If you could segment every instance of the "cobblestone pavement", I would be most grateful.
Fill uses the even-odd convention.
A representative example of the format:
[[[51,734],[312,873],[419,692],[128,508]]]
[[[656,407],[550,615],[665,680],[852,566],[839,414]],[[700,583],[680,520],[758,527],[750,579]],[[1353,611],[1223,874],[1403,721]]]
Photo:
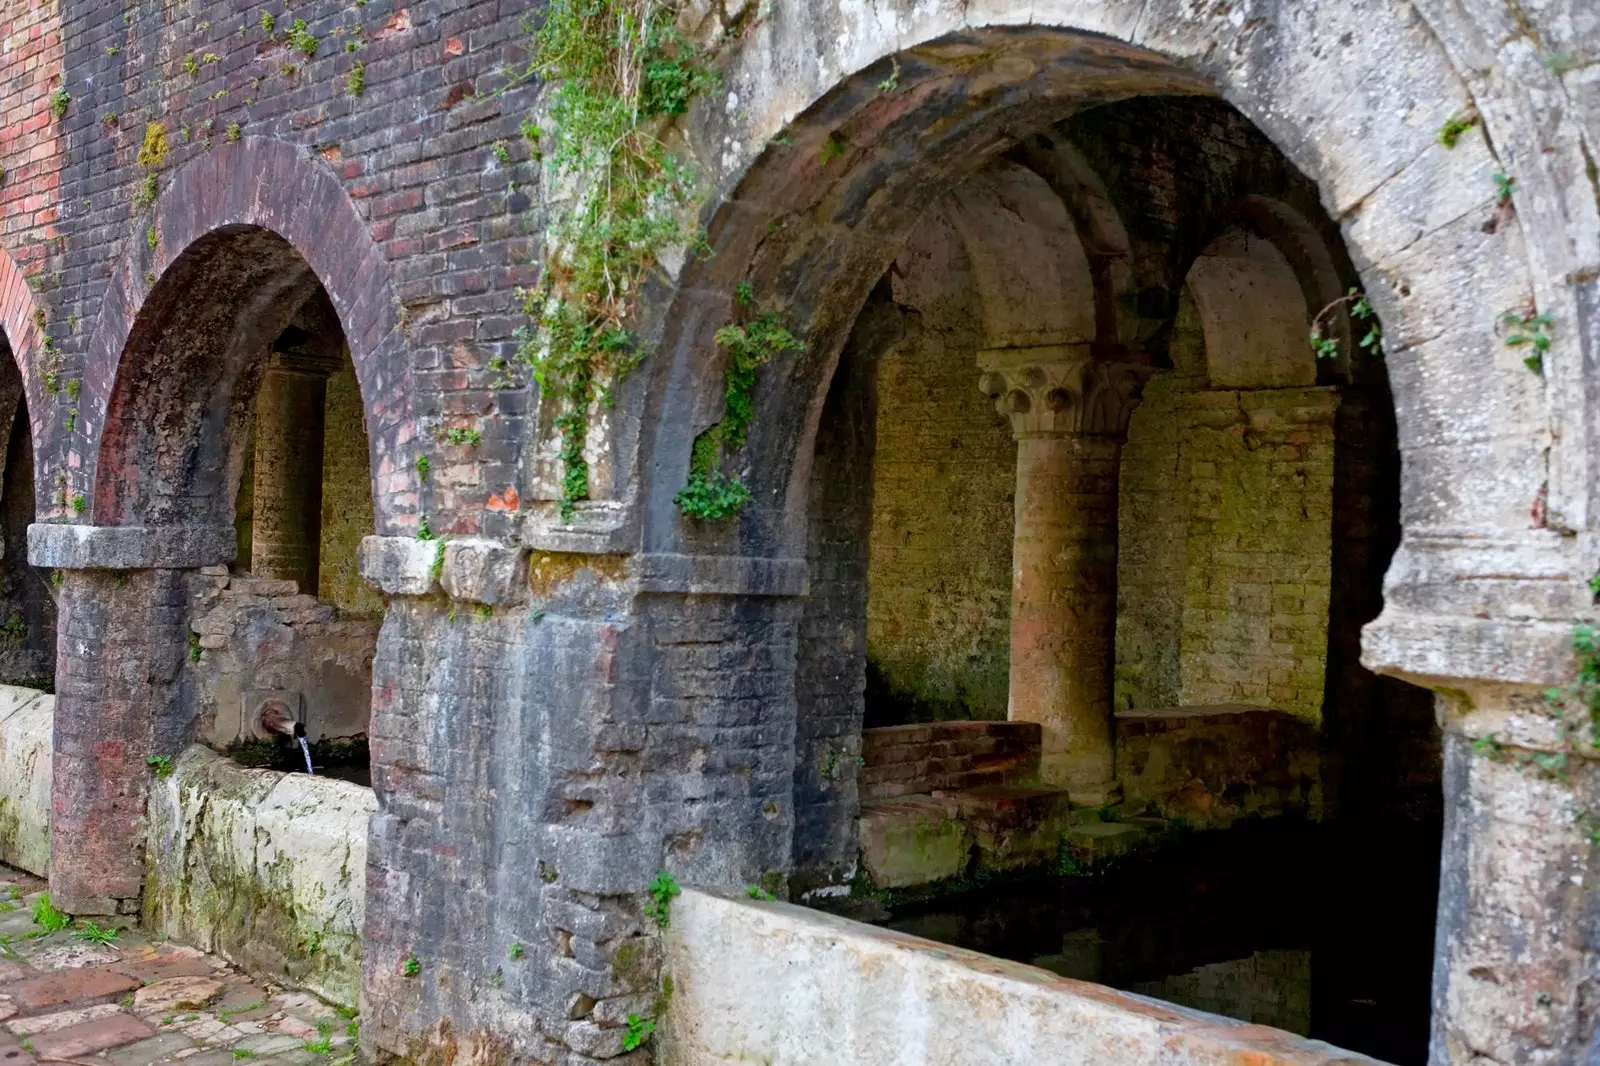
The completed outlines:
[[[107,928],[82,920],[53,929],[65,916],[50,916],[43,880],[0,866],[0,1066],[28,1066],[32,1063],[74,1063],[86,1066],[146,1066],[158,1063],[182,1063],[186,1066],[339,1066],[354,1059],[356,1018],[305,993],[287,991],[241,973],[218,958],[126,928],[108,937]]]

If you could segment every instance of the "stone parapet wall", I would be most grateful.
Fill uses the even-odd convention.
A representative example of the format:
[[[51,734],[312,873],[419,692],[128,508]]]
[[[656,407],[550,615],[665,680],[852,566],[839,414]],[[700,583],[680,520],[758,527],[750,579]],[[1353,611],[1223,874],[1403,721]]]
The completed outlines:
[[[1021,1063],[1091,1063],[1097,1066],[1221,1066],[1247,1062],[1255,1066],[1373,1066],[1375,1060],[1261,1025],[1252,1025],[1053,974],[1040,969],[782,904],[730,898],[690,889],[674,902],[663,967],[674,980],[656,1061],[672,1066],[715,1066],[756,1061],[781,1066],[1011,1066]]]
[[[1036,774],[1040,755],[1041,728],[1037,723],[973,721],[936,723],[868,729],[862,733],[862,767],[858,776],[862,803],[936,791],[954,791],[992,785],[1015,784],[1028,780]]]
[[[52,753],[51,748],[55,701],[54,695],[23,687],[0,686],[0,862],[45,877],[49,869]]]
[[[149,872],[142,918],[146,927],[219,955],[247,969],[308,990],[342,1006],[357,1007],[360,986],[369,817],[378,809],[372,790],[332,779],[241,768],[197,745],[178,758],[172,774],[154,783],[148,807],[147,850]]]

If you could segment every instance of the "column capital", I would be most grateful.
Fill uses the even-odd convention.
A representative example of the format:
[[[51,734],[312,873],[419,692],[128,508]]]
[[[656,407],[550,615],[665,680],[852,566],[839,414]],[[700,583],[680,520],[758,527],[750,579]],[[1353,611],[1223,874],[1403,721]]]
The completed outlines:
[[[1015,437],[1055,435],[1089,435],[1121,438],[1126,435],[1129,419],[1154,368],[1138,363],[1094,358],[1088,344],[985,350],[978,353],[980,391],[995,401],[997,411],[1010,419]]]

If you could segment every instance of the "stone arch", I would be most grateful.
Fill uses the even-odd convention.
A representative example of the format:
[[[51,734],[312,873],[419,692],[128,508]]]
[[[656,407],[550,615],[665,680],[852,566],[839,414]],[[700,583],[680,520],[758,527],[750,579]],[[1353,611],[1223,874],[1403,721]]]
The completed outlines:
[[[173,174],[147,225],[156,245],[139,239],[115,276],[84,358],[80,424],[85,438],[80,489],[88,498],[84,517],[101,525],[228,524],[224,475],[235,458],[225,430],[231,411],[250,392],[236,388],[250,363],[319,283],[331,300],[350,348],[368,423],[375,512],[380,533],[414,525],[418,496],[411,475],[394,476],[384,460],[412,433],[410,368],[387,260],[337,179],[286,142],[248,137],[201,157]],[[180,363],[191,370],[185,376],[162,372]]]
[[[1512,524],[1521,518],[1546,469],[1537,444],[1513,447],[1495,421],[1525,406],[1531,386],[1499,352],[1486,309],[1516,301],[1529,285],[1516,237],[1492,245],[1479,238],[1475,212],[1492,213],[1492,156],[1476,141],[1450,153],[1433,143],[1433,130],[1463,104],[1462,85],[1435,44],[1418,25],[1396,26],[1369,13],[1286,11],[1270,42],[1217,18],[1139,19],[1139,5],[1114,3],[1089,9],[1061,3],[1044,12],[996,4],[970,17],[916,19],[898,7],[855,25],[853,6],[806,13],[806,26],[836,15],[854,27],[816,68],[778,79],[769,65],[800,26],[781,19],[761,29],[732,64],[729,82],[754,115],[794,116],[773,148],[751,144],[717,175],[722,199],[709,228],[718,256],[691,265],[680,279],[651,368],[640,444],[643,539],[646,550],[791,557],[799,552],[810,440],[834,361],[859,307],[912,222],[943,194],[1024,138],[1080,108],[1138,95],[1212,94],[1218,87],[1320,186],[1331,215],[1349,215],[1345,235],[1386,325],[1408,458],[1404,503],[1415,525]],[[694,435],[719,417],[721,389],[711,331],[731,318],[731,291],[738,280],[752,280],[759,298],[783,311],[809,348],[764,372],[753,431],[738,464],[755,497],[734,528],[706,528],[681,519],[670,501],[683,480]],[[1364,137],[1343,126],[1352,108],[1393,95],[1395,72],[1383,66],[1383,34],[1393,34],[1429,71],[1413,122]],[[1433,484],[1452,446],[1475,438],[1500,440],[1497,485]],[[1446,348],[1502,387],[1490,404],[1442,393],[1435,377],[1417,368]],[[1454,281],[1415,258],[1441,243],[1494,259],[1497,271],[1474,273],[1475,308],[1465,314]],[[1399,169],[1450,199],[1452,218],[1438,204],[1425,220],[1386,184]],[[1312,55],[1309,36],[1353,34],[1352,59]],[[1330,124],[1313,140],[1297,122],[1332,108]],[[661,418],[666,399],[692,417]],[[821,151],[830,138],[846,147],[842,158]],[[876,89],[897,68],[896,93]],[[722,134],[717,116],[700,135]],[[1028,15],[1028,28],[1003,26]]]
[[[1196,305],[1203,334],[1208,376],[1213,387],[1281,387],[1314,385],[1317,375],[1315,356],[1307,342],[1312,310],[1287,259],[1272,242],[1232,225],[1212,240],[1195,260],[1186,280]]]
[[[43,334],[37,323],[38,308],[24,274],[4,249],[0,249],[0,341],[7,349],[21,380],[21,394],[24,399],[36,458],[47,428],[41,416],[47,408],[44,401],[45,391],[36,366],[38,355],[43,349]],[[36,495],[43,495],[42,479],[36,478]]]

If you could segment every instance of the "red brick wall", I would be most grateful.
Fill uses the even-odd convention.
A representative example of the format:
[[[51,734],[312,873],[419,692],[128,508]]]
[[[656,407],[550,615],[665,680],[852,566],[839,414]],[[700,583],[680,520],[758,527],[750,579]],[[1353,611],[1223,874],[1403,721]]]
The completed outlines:
[[[1031,778],[1037,770],[1042,735],[1038,723],[966,721],[908,725],[864,730],[862,747],[864,763],[858,778],[862,803],[939,790],[952,791],[990,785],[1017,783]]]

